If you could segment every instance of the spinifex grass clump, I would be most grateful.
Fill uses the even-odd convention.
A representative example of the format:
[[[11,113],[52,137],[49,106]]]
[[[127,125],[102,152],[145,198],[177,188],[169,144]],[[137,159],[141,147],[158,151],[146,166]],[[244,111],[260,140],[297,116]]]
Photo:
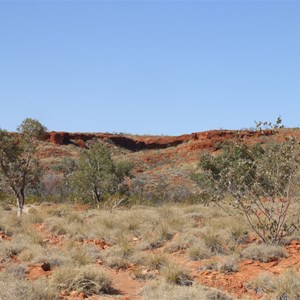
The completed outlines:
[[[282,246],[278,245],[273,245],[259,244],[261,245],[254,244],[250,244],[249,246],[243,249],[241,253],[242,257],[255,260],[258,260],[262,262],[267,262],[280,259],[286,257],[286,253],[284,248]]]
[[[283,273],[276,277],[270,273],[261,273],[259,276],[252,280],[246,285],[248,289],[253,289],[256,293],[260,294],[265,293],[271,297],[267,299],[300,299],[300,278],[299,273],[292,269],[288,269]]]
[[[93,265],[87,265],[80,267],[73,267],[69,266],[63,267],[58,268],[54,273],[52,277],[52,281],[57,288],[61,290],[74,291],[82,291],[89,295],[93,294],[108,293],[112,290],[111,282],[110,278],[98,267]]]
[[[140,293],[142,297],[142,300],[165,299],[180,300],[184,299],[185,300],[211,300],[215,299],[222,300],[232,300],[232,298],[226,294],[224,292],[197,284],[193,284],[192,286],[179,285],[175,285],[164,281],[153,281],[142,289]]]
[[[282,142],[277,142],[273,141],[263,145],[259,143],[252,145],[246,144],[242,137],[238,135],[236,141],[223,144],[221,148],[222,152],[218,155],[214,155],[209,153],[202,154],[199,164],[200,169],[198,173],[194,175],[194,178],[203,190],[203,194],[206,205],[211,201],[217,203],[221,208],[225,196],[229,194],[234,200],[233,205],[241,212],[250,226],[260,238],[264,242],[272,244],[279,244],[283,238],[292,234],[298,226],[295,222],[289,222],[291,204],[299,201],[299,194],[297,190],[297,186],[299,181],[299,144],[294,137],[287,138]],[[265,131],[260,127],[266,123],[257,123],[257,136],[262,136]],[[280,117],[271,130],[274,131],[279,129],[281,121]]]

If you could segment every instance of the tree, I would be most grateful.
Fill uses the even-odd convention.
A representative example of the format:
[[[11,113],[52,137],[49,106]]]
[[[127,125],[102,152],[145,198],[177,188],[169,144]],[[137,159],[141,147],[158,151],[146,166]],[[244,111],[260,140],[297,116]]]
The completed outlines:
[[[100,202],[103,200],[104,196],[111,195],[117,192],[124,192],[125,187],[124,182],[125,177],[129,176],[132,168],[132,164],[128,162],[115,163],[112,159],[108,148],[101,143],[97,143],[90,149],[83,150],[82,154],[78,161],[78,166],[77,170],[72,177],[72,185],[77,193],[82,197],[91,196],[95,205],[99,206]]]
[[[19,133],[10,133],[4,130],[0,130],[0,181],[2,189],[3,189],[9,193],[13,194],[16,200],[18,217],[22,214],[25,203],[26,192],[35,185],[37,185],[41,177],[41,169],[39,166],[38,162],[34,157],[37,147],[37,141],[35,140],[35,136],[31,136],[24,126],[20,125],[19,129]]]
[[[47,128],[38,121],[38,120],[30,118],[26,118],[20,125],[16,130],[24,135],[30,136],[28,137],[32,138],[39,139],[45,138],[44,137],[47,132]]]
[[[288,218],[290,216],[292,204],[299,201],[298,191],[296,189],[299,182],[299,144],[294,137],[289,137],[283,142],[270,142],[265,145],[260,144],[248,145],[239,140],[229,143],[225,143],[222,147],[221,154],[215,155],[208,153],[202,154],[200,158],[198,171],[193,177],[200,187],[201,187],[206,204],[212,201],[222,207],[223,200],[228,194],[235,200],[234,204],[236,208],[240,210],[245,217],[248,223],[264,243],[278,244],[283,238],[292,234],[297,229],[297,224]],[[266,123],[259,122],[257,128],[261,131],[261,124],[266,125]],[[276,130],[280,127],[273,126]]]

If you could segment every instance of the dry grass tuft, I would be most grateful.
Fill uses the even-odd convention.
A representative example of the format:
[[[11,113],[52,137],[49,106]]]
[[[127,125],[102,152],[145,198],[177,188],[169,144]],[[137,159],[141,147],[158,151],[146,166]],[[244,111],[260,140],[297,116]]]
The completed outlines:
[[[87,265],[80,267],[75,267],[69,266],[61,267],[56,270],[52,276],[52,281],[54,285],[58,287],[59,290],[74,291],[81,291],[89,295],[95,294],[108,293],[112,292],[112,286],[111,279],[98,267],[94,265]]]
[[[261,294],[265,293],[271,297],[270,299],[300,299],[300,274],[294,270],[291,269],[282,274],[277,277],[269,273],[264,273],[260,274],[257,278],[253,280],[248,283],[247,288],[255,290],[256,293]]]
[[[181,268],[177,265],[170,263],[169,263],[162,268],[161,273],[163,277],[166,281],[167,283],[176,285],[185,286],[189,286],[193,284],[193,280],[191,276],[187,273],[187,271]]]
[[[150,269],[159,270],[168,265],[169,264],[169,260],[167,256],[168,255],[166,255],[162,253],[152,253],[154,254],[149,254],[146,258],[146,264]]]
[[[198,284],[194,284],[191,286],[181,286],[170,284],[166,282],[161,282],[158,281],[151,283],[142,289],[141,293],[142,297],[142,300],[151,300],[155,299],[168,300],[170,299],[175,300],[232,300],[232,298],[225,293],[222,292],[215,289],[205,287]]]
[[[212,252],[210,248],[209,249],[203,241],[198,241],[192,246],[188,249],[188,254],[190,258],[190,259],[195,261],[198,260],[207,259],[211,257],[212,256]]]
[[[280,246],[276,246],[264,244],[252,244],[242,250],[241,254],[243,258],[251,259],[254,260],[258,260],[262,262],[267,262],[275,260],[279,260],[281,258],[286,257],[286,253],[284,247]]]
[[[58,292],[55,286],[49,283],[49,281],[45,278],[40,278],[36,280],[32,281],[27,280],[22,277],[15,276],[16,272],[10,274],[6,271],[0,275],[0,299],[11,300],[54,300],[58,299]]]

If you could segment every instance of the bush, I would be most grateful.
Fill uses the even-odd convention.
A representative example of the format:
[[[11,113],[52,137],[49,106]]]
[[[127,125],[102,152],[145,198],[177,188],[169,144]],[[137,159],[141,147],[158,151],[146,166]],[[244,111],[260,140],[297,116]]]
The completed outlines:
[[[47,128],[38,121],[38,120],[30,118],[26,118],[17,129],[20,133],[27,135],[30,137],[37,139],[41,139],[45,137],[45,135],[47,132]]]
[[[201,155],[199,163],[199,171],[193,177],[203,191],[203,200],[206,205],[213,201],[222,207],[222,200],[229,194],[234,200],[233,205],[242,212],[248,224],[253,229],[263,242],[274,244],[279,244],[283,238],[292,234],[298,225],[289,221],[290,208],[292,203],[296,203],[299,199],[299,194],[297,191],[297,185],[299,178],[299,144],[294,137],[290,137],[281,143],[273,141],[263,146],[262,144],[248,145],[239,137],[236,141],[223,144],[221,154],[216,156],[212,154],[206,153]],[[259,135],[263,135],[265,133],[258,127]],[[280,118],[274,128],[278,128],[281,121]]]
[[[92,198],[95,205],[97,206],[107,198],[114,194],[118,193],[122,194],[126,192],[126,185],[124,182],[125,177],[130,176],[130,172],[133,166],[130,162],[125,162],[115,163],[112,158],[108,148],[103,143],[96,143],[91,149],[87,149],[83,151],[81,156],[78,161],[77,170],[71,175],[71,185],[80,198],[83,199]]]

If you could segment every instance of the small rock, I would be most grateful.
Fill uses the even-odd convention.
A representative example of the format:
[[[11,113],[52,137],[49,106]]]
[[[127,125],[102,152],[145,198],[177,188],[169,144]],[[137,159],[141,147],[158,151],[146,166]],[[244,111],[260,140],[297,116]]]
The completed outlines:
[[[43,271],[50,271],[51,270],[51,266],[50,263],[46,262],[42,264],[41,267]]]
[[[68,296],[71,294],[66,290],[64,290],[60,292],[60,295],[63,296]]]
[[[70,291],[70,296],[73,297],[78,297],[79,296],[79,292],[77,291],[72,291],[71,293]]]
[[[242,263],[245,265],[248,265],[253,264],[253,261],[251,260],[246,260]]]

